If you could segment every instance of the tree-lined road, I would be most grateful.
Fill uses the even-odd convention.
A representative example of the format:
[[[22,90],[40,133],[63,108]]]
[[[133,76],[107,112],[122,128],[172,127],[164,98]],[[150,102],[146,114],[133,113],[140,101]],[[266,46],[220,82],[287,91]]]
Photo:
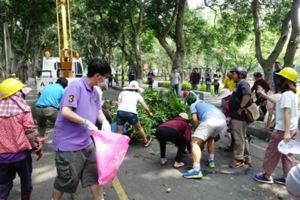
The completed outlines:
[[[159,164],[159,145],[155,139],[149,148],[144,148],[141,141],[136,140],[132,140],[127,155],[118,175],[118,181],[105,187],[106,200],[115,200],[119,199],[124,200],[127,198],[131,200],[167,200],[172,199],[181,200],[185,199],[190,200],[213,200],[217,199],[230,200],[258,200],[283,199],[288,200],[288,196],[284,186],[260,184],[253,180],[253,175],[261,170],[262,162],[267,142],[254,138],[250,149],[253,160],[253,165],[251,168],[233,169],[229,168],[232,158],[231,154],[222,150],[224,144],[219,142],[216,154],[216,169],[212,170],[207,167],[205,160],[208,156],[205,150],[202,162],[202,169],[205,175],[202,180],[188,180],[181,177],[181,172],[191,168],[192,164],[191,155],[187,154],[184,158],[186,166],[179,170],[173,168],[172,165],[176,152],[175,146],[171,145],[167,145],[167,154],[168,162],[166,166],[162,167]],[[49,200],[51,196],[54,178],[56,174],[56,170],[54,164],[54,153],[52,149],[52,141],[48,140],[44,146],[44,157],[39,161],[33,161],[33,181],[34,189],[32,195],[32,200]],[[92,199],[88,189],[83,189],[79,186],[77,193],[73,195],[65,194],[64,200],[75,199]],[[17,178],[9,199],[14,200],[19,198],[19,179]],[[118,91],[110,89],[104,92],[104,98],[115,99],[118,95]],[[276,171],[276,175],[280,176],[282,171],[280,164]],[[297,161],[300,162],[300,157],[297,155]]]

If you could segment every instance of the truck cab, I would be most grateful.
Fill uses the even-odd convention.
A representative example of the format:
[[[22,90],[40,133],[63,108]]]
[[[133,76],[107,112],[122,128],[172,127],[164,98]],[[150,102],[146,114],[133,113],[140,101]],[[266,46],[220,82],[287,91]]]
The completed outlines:
[[[38,77],[36,77],[36,78],[37,89],[39,93],[46,85],[55,83],[56,81],[60,76],[60,58],[58,57],[48,57],[44,56],[43,58],[42,69],[39,73]],[[72,76],[67,78],[69,82],[75,79],[75,78],[79,78],[87,74],[85,72],[84,70],[81,57],[77,58],[73,56],[72,63]]]

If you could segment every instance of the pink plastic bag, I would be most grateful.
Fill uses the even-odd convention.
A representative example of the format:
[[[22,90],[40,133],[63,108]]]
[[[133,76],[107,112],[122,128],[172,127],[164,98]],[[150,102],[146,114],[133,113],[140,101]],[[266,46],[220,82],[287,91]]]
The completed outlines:
[[[98,183],[101,185],[105,185],[111,183],[118,172],[119,168],[123,161],[127,152],[130,140],[128,136],[119,134],[112,133],[108,133],[101,131],[93,131],[92,134],[96,147],[96,153],[98,173],[99,178],[98,179]]]

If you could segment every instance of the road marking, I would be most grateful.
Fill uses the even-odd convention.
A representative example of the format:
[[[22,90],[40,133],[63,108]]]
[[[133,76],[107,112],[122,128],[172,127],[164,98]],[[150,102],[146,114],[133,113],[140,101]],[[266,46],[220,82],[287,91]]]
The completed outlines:
[[[120,181],[119,181],[118,177],[115,177],[112,183],[113,186],[119,198],[119,200],[129,200],[129,199],[125,191],[122,186]]]

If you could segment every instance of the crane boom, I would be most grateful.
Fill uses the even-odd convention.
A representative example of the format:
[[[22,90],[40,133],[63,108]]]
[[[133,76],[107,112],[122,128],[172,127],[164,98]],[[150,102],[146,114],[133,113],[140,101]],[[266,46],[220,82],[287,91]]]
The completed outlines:
[[[39,73],[36,78],[37,88],[40,92],[46,85],[51,84],[56,82],[57,78],[62,77],[67,78],[69,82],[77,78],[82,77],[85,73],[80,55],[80,53],[78,52],[73,53],[72,46],[71,24],[70,13],[70,0],[56,0],[57,29],[58,43],[58,48],[59,56],[51,57],[51,53],[45,50],[43,58],[42,69]]]
[[[60,62],[60,77],[72,77],[72,58],[73,60],[72,44],[70,18],[69,0],[56,0],[57,12],[57,25],[59,50]]]

